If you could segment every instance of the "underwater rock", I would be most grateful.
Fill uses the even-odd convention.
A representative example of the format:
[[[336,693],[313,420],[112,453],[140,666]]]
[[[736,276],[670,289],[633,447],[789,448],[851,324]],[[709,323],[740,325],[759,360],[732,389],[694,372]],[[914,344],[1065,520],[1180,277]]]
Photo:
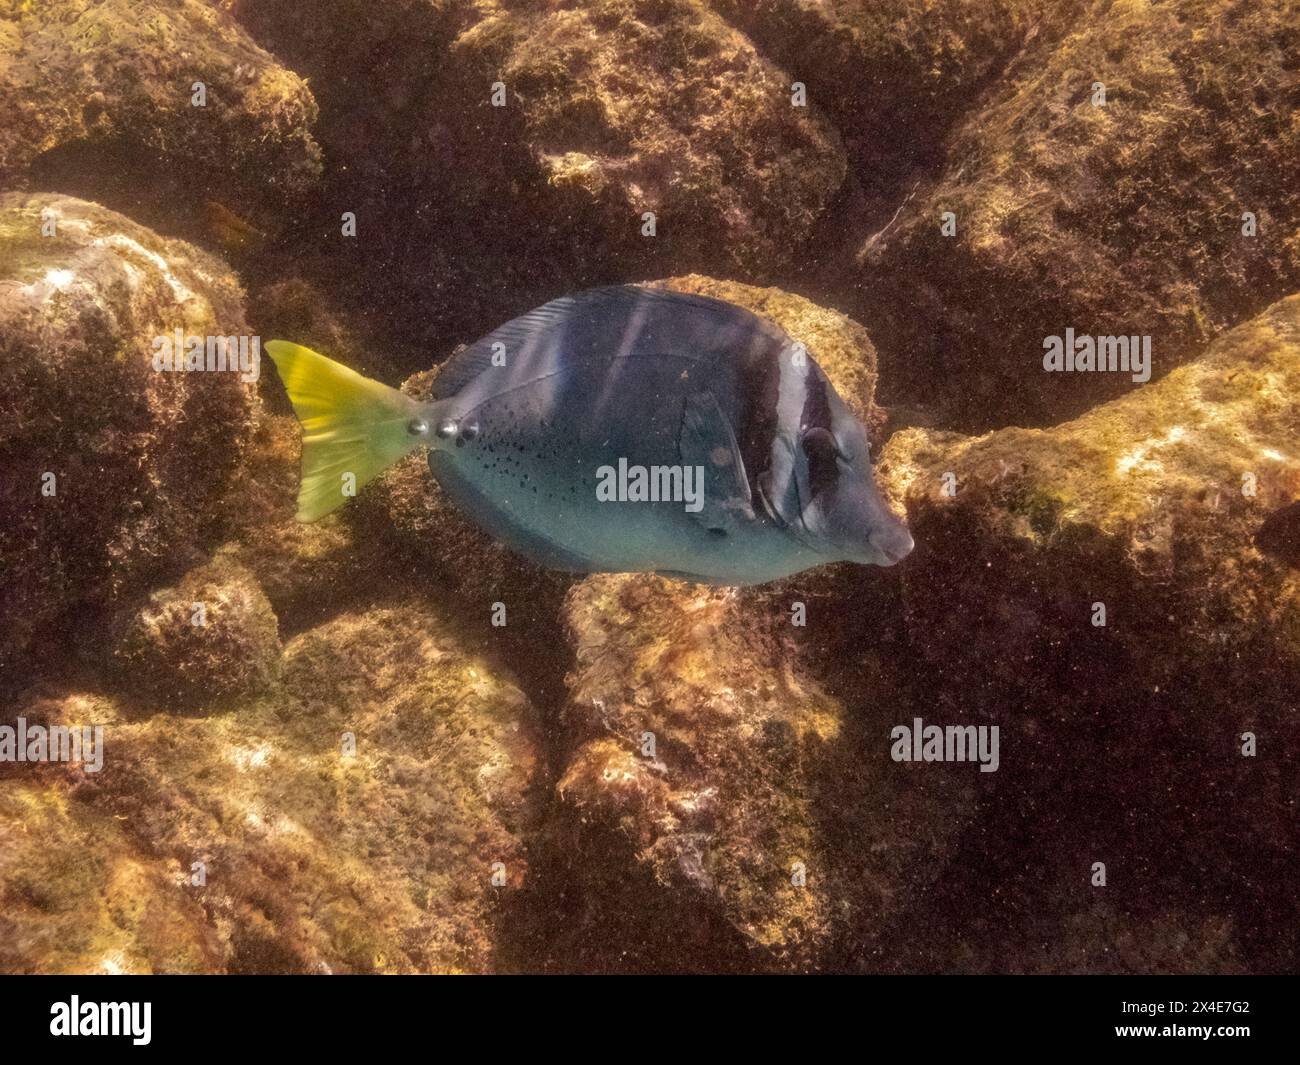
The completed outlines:
[[[95,773],[57,766],[9,765],[0,776],[0,888],[5,972],[100,971],[111,965],[128,972],[484,972],[499,965],[500,930],[528,878],[527,840],[541,796],[534,717],[529,701],[504,671],[461,642],[450,620],[423,604],[395,601],[355,614],[343,614],[298,635],[285,646],[282,682],[271,691],[207,715],[140,714],[99,696],[32,694],[15,711],[31,720],[104,724],[104,767]],[[82,925],[65,938],[74,916]],[[24,825],[34,842],[22,845]]]
[[[220,553],[213,561],[188,572],[177,584],[151,592],[143,604],[121,613],[109,623],[109,668],[123,691],[168,711],[197,705],[214,706],[234,697],[260,693],[271,685],[279,671],[281,648],[276,617],[268,600],[253,575]]]
[[[1149,910],[1153,900],[1174,898],[1195,877],[1197,906],[1255,929],[1280,927],[1292,903],[1287,870],[1293,863],[1297,725],[1294,708],[1300,700],[1300,574],[1253,542],[1264,518],[1300,496],[1296,394],[1300,388],[1300,297],[1295,295],[1224,335],[1195,360],[1149,386],[1051,430],[1004,429],[976,439],[909,429],[889,439],[879,470],[884,490],[905,501],[918,547],[901,571],[908,643],[936,707],[959,707],[1001,726],[1003,791],[987,832],[1019,832],[1028,808],[1037,829],[1014,854],[971,854],[974,884],[956,885],[942,910],[959,922],[963,896],[979,907],[1006,904],[978,894],[977,884],[997,883],[1003,901],[1035,883],[1026,855],[1071,868],[1079,884],[1093,860],[1107,862],[1127,912]],[[1257,940],[1248,956],[1265,971],[1295,945],[1272,936]]]
[[[139,848],[115,818],[86,804],[70,801],[64,788],[33,782],[0,781],[0,938],[0,971],[12,975],[57,975],[147,973],[193,974],[219,971],[219,938],[200,906],[177,885],[185,880],[177,863],[164,863]]]
[[[817,971],[862,964],[904,902],[939,876],[970,805],[978,773],[916,774],[889,760],[889,729],[908,715],[900,695],[882,674],[861,674],[851,698],[831,694],[793,645],[788,617],[766,611],[762,599],[737,590],[706,588],[647,575],[597,575],[573,587],[565,607],[576,656],[562,721],[569,755],[557,789],[559,808],[553,830],[575,902],[560,936],[559,956],[578,969]]]
[[[247,335],[239,285],[221,262],[181,242],[163,238],[106,209],[64,196],[14,193],[0,197],[0,386],[8,413],[0,424],[0,566],[6,574],[0,601],[0,662],[14,661],[80,603],[99,606],[159,575],[179,572],[200,561],[223,518],[220,502],[246,451],[256,404],[255,388],[237,372],[156,372],[154,338]]]
[[[836,133],[817,108],[792,106],[790,80],[700,0],[609,0],[572,6],[503,4],[492,0],[327,2],[306,27],[296,6],[276,0],[240,0],[237,14],[254,35],[311,78],[323,106],[318,136],[331,156],[347,163],[327,176],[327,202],[355,214],[364,240],[349,243],[345,260],[335,252],[338,213],[329,215],[330,237],[308,253],[321,255],[317,275],[363,299],[377,272],[387,279],[382,305],[365,304],[409,350],[407,368],[417,369],[431,350],[474,339],[495,323],[569,292],[601,284],[696,270],[745,278],[765,277],[794,264],[843,181],[846,163]],[[643,235],[647,211],[655,213],[654,236]]]
[[[542,181],[595,212],[605,247],[618,259],[648,271],[706,265],[719,272],[760,273],[790,259],[843,180],[845,164],[837,135],[816,108],[792,107],[790,80],[703,4],[687,0],[604,0],[572,8],[511,8],[489,1],[473,5],[479,20],[457,38],[451,51],[466,89],[504,82],[507,106],[522,110],[522,135]],[[642,213],[657,215],[657,235],[649,240],[641,233]]]
[[[952,598],[916,595],[909,602],[913,635],[954,668],[964,663],[1013,678],[1037,654],[1076,646],[1081,638],[1110,639],[1115,628],[1145,633],[1146,647],[1131,665],[1158,680],[1172,681],[1213,649],[1269,648],[1270,676],[1285,678],[1300,659],[1300,575],[1258,549],[1253,539],[1264,518],[1300,496],[1296,395],[1300,393],[1300,296],[1291,296],[1219,339],[1200,357],[1157,383],[1050,430],[1005,429],[976,439],[909,429],[890,438],[881,460],[882,485],[905,501],[918,543],[926,546],[903,579],[910,587],[945,587],[959,600],[977,607],[984,621],[1011,620],[1023,612],[1011,603],[1021,596],[1034,603],[1034,626],[1020,630],[1025,658],[990,657],[969,617],[954,611]],[[1112,604],[1104,628],[1088,621],[1094,600]],[[944,495],[945,473],[952,473],[955,496]],[[1010,633],[990,628],[989,637],[1000,641]],[[1161,618],[1175,618],[1176,630],[1166,630]]]
[[[711,0],[713,6],[726,20],[745,31],[763,54],[807,87],[808,103],[830,115],[850,159],[848,177],[867,197],[889,196],[902,179],[940,164],[945,139],[955,122],[978,103],[981,91],[1021,47],[1042,5],[1024,0],[930,0],[874,0],[870,2],[808,2],[804,0]]]
[[[219,971],[220,938],[199,904],[179,888],[188,875],[177,862],[161,858],[129,833],[124,817],[73,798],[71,793],[110,763],[112,738],[124,719],[115,700],[72,687],[64,691],[35,691],[7,704],[0,716],[0,725],[16,729],[21,718],[27,730],[65,728],[86,742],[79,749],[83,762],[0,762],[0,970],[8,974],[202,973]]]
[[[296,274],[275,270],[273,280],[250,283],[246,307],[247,318],[264,340],[289,339],[324,353],[365,375],[378,378],[393,371],[385,353],[357,330],[366,323],[364,318],[345,318],[318,286]],[[263,389],[262,397],[269,410],[292,414],[292,408],[278,375],[273,373],[266,378],[270,386]]]
[[[1206,341],[1300,287],[1300,190],[1292,177],[1300,168],[1300,129],[1295,125],[1297,22],[1288,5],[1243,5],[1227,0],[1181,0],[1160,4],[1096,1],[1080,14],[1077,4],[1047,4],[1021,50],[958,125],[941,166],[886,213],[878,233],[859,236],[860,289],[845,307],[869,325],[890,381],[890,397],[939,405],[947,426],[975,432],[1014,423],[1039,426],[1070,417],[1136,386],[1128,373],[1044,372],[1044,340],[1070,329],[1083,336],[1150,336],[1155,378],[1192,357]],[[942,235],[943,212],[952,212],[955,236]]]
[[[0,27],[0,112],[6,116],[0,131],[0,185],[24,182],[85,197],[131,213],[139,221],[193,237],[206,227],[203,200],[213,198],[228,216],[230,206],[267,218],[306,192],[320,176],[320,152],[310,133],[317,107],[304,81],[255,44],[229,15],[200,0],[46,0],[9,6]],[[202,106],[194,106],[197,92],[203,93]]]

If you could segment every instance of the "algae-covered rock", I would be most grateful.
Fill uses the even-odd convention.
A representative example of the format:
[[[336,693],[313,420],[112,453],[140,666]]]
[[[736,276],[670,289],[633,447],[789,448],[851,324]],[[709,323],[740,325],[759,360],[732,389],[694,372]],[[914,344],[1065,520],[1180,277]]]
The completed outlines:
[[[1077,414],[1134,386],[1130,373],[1044,373],[1044,339],[1071,329],[1081,336],[1150,336],[1156,378],[1193,356],[1207,340],[1300,287],[1300,191],[1292,177],[1300,167],[1300,126],[1295,122],[1297,22],[1290,5],[1222,0],[1179,0],[1169,3],[1098,0],[1079,13],[1074,4],[1046,5],[1024,47],[954,132],[939,173],[925,176],[882,231],[860,237],[860,303],[851,305],[870,328],[891,378],[891,392],[940,405],[950,425],[978,431],[1012,423],[1040,425]],[[941,232],[944,212],[952,212],[955,236]]]
[[[3,964],[6,971],[99,971],[110,957],[125,971],[312,972],[478,972],[498,966],[499,926],[527,881],[527,844],[540,795],[533,712],[528,699],[501,669],[462,643],[447,617],[423,605],[394,601],[363,613],[344,614],[298,635],[285,646],[283,681],[274,691],[205,716],[141,715],[100,697],[34,692],[14,712],[33,721],[104,723],[104,763],[99,773],[16,764],[0,780],[0,838],[20,841],[25,825],[41,845],[6,846],[0,861],[0,898],[5,898]],[[75,916],[81,923],[71,938],[61,938]]]
[[[1022,657],[996,659],[950,598],[915,597],[910,604],[917,633],[958,671],[964,663],[1015,674],[1040,653],[1077,646],[1084,635],[1103,641],[1119,630],[1145,633],[1141,651],[1124,656],[1156,679],[1172,680],[1212,649],[1267,648],[1271,667],[1259,681],[1293,682],[1300,657],[1300,576],[1293,567],[1262,552],[1253,540],[1261,524],[1300,495],[1299,417],[1295,397],[1300,386],[1300,297],[1290,297],[1216,341],[1201,358],[1144,389],[1050,430],[1005,429],[976,439],[909,429],[891,438],[882,460],[886,483],[905,499],[918,542],[925,545],[905,579],[918,587],[933,581],[979,609],[984,619],[1016,623]],[[1105,627],[1089,623],[1094,600],[1111,604]],[[1012,603],[1033,601],[1032,620]],[[1008,633],[989,629],[988,638],[1001,641]]]
[[[195,900],[179,889],[189,875],[177,861],[162,860],[128,832],[123,818],[72,797],[72,792],[112,759],[112,737],[124,718],[115,700],[72,688],[60,691],[34,691],[6,705],[0,716],[0,726],[17,728],[20,717],[26,730],[62,728],[77,736],[76,760],[40,762],[27,760],[0,762],[0,971],[9,974],[209,973],[220,967],[219,935]]]
[[[297,6],[274,0],[241,0],[238,15],[254,34],[310,78],[323,106],[319,137],[330,154],[348,163],[327,175],[328,234],[309,248],[314,274],[345,291],[401,343],[408,370],[426,365],[429,352],[472,340],[496,324],[556,296],[593,285],[697,270],[745,278],[769,277],[796,262],[843,180],[846,163],[836,134],[817,107],[794,107],[790,79],[700,0],[607,0],[583,5],[507,4],[491,0],[333,0],[315,6],[316,18],[306,27]],[[338,244],[338,211],[356,213],[359,240]],[[374,301],[372,280],[384,276],[383,299]]]
[[[214,705],[237,696],[261,693],[272,683],[279,671],[281,649],[276,616],[254,575],[221,554],[215,560],[185,574],[178,584],[151,592],[145,601],[124,611],[110,623],[109,667],[122,688],[138,699],[155,701],[159,707],[171,710],[197,704]]]
[[[576,657],[563,718],[569,755],[559,783],[555,849],[575,887],[574,911],[559,937],[559,955],[585,969],[816,971],[877,964],[868,957],[905,901],[940,875],[978,784],[971,766],[924,776],[890,760],[889,729],[905,716],[905,693],[879,665],[856,671],[845,663],[837,680],[853,677],[855,690],[833,694],[798,647],[788,614],[760,595],[688,585],[651,576],[595,576],[572,589],[565,608]]]
[[[605,245],[620,260],[682,268],[698,264],[761,272],[790,259],[841,183],[845,167],[837,135],[816,109],[794,106],[789,79],[703,4],[686,0],[608,0],[566,8],[548,5],[513,7],[489,0],[474,5],[478,20],[454,41],[452,52],[467,91],[502,81],[509,105],[522,111],[522,136],[541,179],[561,193],[572,193],[581,208],[594,208]],[[648,211],[657,215],[657,236],[649,242],[641,236],[641,215]]]
[[[901,570],[908,645],[935,707],[963,707],[1003,729],[1000,803],[988,811],[984,838],[1017,837],[1015,853],[971,846],[933,907],[936,917],[972,935],[970,921],[986,920],[984,950],[995,951],[1007,928],[1041,925],[1066,893],[1042,888],[1043,868],[1055,868],[1076,895],[1104,895],[1124,914],[1155,921],[1157,904],[1180,898],[1208,921],[1231,917],[1254,971],[1272,971],[1295,952],[1294,934],[1275,935],[1293,904],[1295,748],[1300,739],[1294,708],[1300,698],[1300,571],[1255,543],[1259,527],[1300,493],[1296,392],[1300,385],[1300,297],[1290,297],[1219,339],[1200,357],[1156,383],[1051,430],[1005,429],[976,439],[909,429],[890,438],[881,463],[885,482],[905,502],[918,548]],[[1096,862],[1105,865],[1106,888],[1089,883]]]
[[[0,595],[0,658],[17,660],[34,639],[82,602],[97,607],[159,575],[198,561],[222,521],[221,499],[246,452],[256,402],[254,387],[239,371],[169,372],[155,370],[156,338],[246,336],[241,289],[222,263],[179,241],[165,240],[111,211],[64,196],[12,193],[0,199],[0,382],[7,416],[0,420],[0,563],[6,575]]]
[[[111,815],[70,799],[63,789],[40,782],[0,781],[0,971],[9,974],[40,974],[207,973],[218,971],[218,934],[207,922],[201,907],[180,886],[184,879],[179,864],[161,862],[141,849]]]
[[[0,185],[27,180],[107,203],[150,223],[194,213],[205,197],[255,212],[280,208],[305,193],[320,175],[320,152],[310,133],[317,107],[304,81],[255,44],[228,14],[201,0],[42,0],[38,3],[7,0],[0,4],[0,110],[6,117],[0,129]]]
[[[947,133],[965,113],[978,105],[982,91],[1020,49],[1044,6],[1024,0],[924,0],[712,0],[712,6],[734,25],[744,30],[763,54],[807,87],[809,102],[830,115],[850,157],[849,178],[868,195],[889,195],[906,176],[940,164]]]

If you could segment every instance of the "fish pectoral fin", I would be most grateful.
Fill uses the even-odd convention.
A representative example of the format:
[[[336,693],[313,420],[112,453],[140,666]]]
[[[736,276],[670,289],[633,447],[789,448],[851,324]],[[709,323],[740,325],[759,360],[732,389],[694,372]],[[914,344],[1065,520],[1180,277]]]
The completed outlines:
[[[755,520],[751,491],[743,460],[730,422],[711,391],[704,390],[690,395],[685,403],[679,439],[679,452],[684,466],[701,468],[703,472],[703,506],[697,511],[688,511],[697,522],[709,529],[728,532],[744,522]]]

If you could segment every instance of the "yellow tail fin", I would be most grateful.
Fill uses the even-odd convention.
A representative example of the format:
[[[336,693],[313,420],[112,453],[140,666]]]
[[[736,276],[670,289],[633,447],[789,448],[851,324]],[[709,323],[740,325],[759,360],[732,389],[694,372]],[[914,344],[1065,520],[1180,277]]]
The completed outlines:
[[[420,417],[420,404],[399,391],[365,377],[303,346],[276,340],[264,345],[275,363],[302,427],[303,437],[301,485],[298,500],[297,520],[311,523],[336,509],[376,476],[424,440],[412,431],[411,424]]]

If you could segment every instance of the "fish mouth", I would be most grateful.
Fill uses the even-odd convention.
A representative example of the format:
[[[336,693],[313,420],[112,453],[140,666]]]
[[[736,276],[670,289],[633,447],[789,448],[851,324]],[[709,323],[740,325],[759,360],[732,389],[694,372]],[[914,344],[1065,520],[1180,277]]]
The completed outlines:
[[[801,519],[802,533],[792,530],[797,539],[806,547],[829,561],[849,561],[860,564],[891,567],[904,560],[914,550],[915,542],[906,526],[901,524],[869,535],[865,544],[860,543],[849,546],[821,543]]]
[[[883,533],[872,536],[869,541],[874,551],[885,560],[882,565],[891,566],[900,562],[910,554],[916,545],[909,529],[900,524]]]
[[[825,543],[807,524],[803,508],[799,509],[797,520],[788,522],[782,518],[760,484],[758,494],[763,507],[775,523],[786,530],[807,550],[829,562],[849,561],[862,564],[886,567],[897,565],[913,551],[915,543],[906,525],[896,519],[893,524],[868,536],[866,549],[845,548]]]

